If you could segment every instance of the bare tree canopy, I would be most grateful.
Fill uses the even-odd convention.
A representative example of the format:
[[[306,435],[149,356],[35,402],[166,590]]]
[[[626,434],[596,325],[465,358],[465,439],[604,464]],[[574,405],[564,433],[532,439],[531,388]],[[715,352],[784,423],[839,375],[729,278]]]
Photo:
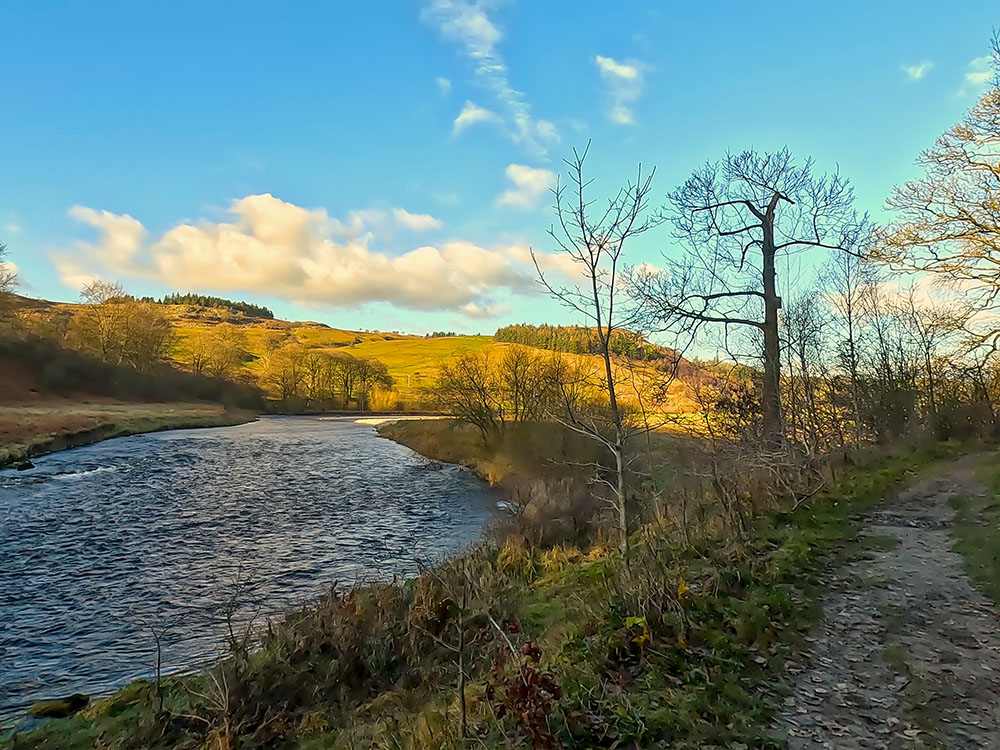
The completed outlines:
[[[70,337],[78,348],[93,354],[109,364],[129,366],[137,370],[150,370],[166,361],[175,338],[174,331],[169,321],[154,303],[139,301],[127,294],[120,283],[96,280],[83,287],[80,297],[87,303],[81,314],[72,320]]]
[[[982,306],[992,306],[1000,292],[1000,34],[996,34],[992,42],[994,73],[992,84],[962,121],[940,136],[933,147],[923,152],[917,162],[924,170],[924,176],[896,188],[885,205],[899,216],[878,249],[881,258],[907,268],[938,274],[977,295]],[[1000,329],[985,333],[986,338],[1000,336]]]
[[[120,282],[108,281],[100,279],[95,279],[84,286],[80,292],[80,299],[86,303],[95,305],[105,303],[125,300],[127,296],[123,286]]]
[[[570,411],[565,426],[601,443],[613,459],[612,480],[602,480],[613,492],[622,556],[628,562],[628,490],[626,476],[630,460],[626,453],[626,442],[639,430],[620,401],[618,375],[612,343],[616,331],[631,329],[638,321],[637,309],[624,307],[628,299],[622,292],[625,268],[624,251],[634,238],[648,230],[656,222],[647,212],[653,173],[644,174],[640,164],[634,181],[629,181],[601,206],[587,195],[592,182],[583,175],[589,146],[581,153],[574,149],[573,158],[565,161],[568,168],[569,185],[560,180],[554,190],[556,225],[548,231],[559,249],[568,256],[579,270],[580,282],[560,287],[551,283],[536,255],[532,253],[540,281],[554,298],[583,317],[596,332],[603,371],[591,385],[606,400],[607,412],[599,414],[593,410]]]
[[[17,274],[12,265],[5,261],[8,253],[8,249],[6,243],[0,242],[0,294],[5,294],[13,292],[17,282]]]
[[[637,296],[645,302],[654,324],[659,330],[696,330],[704,324],[722,325],[727,341],[732,325],[758,333],[763,340],[763,392],[764,432],[771,439],[781,438],[779,308],[777,264],[778,258],[812,248],[856,252],[867,230],[867,217],[855,212],[853,191],[848,181],[838,174],[815,176],[811,159],[797,165],[787,148],[775,153],[741,152],[700,168],[670,196],[662,214],[673,223],[675,235],[687,248],[680,258],[668,257],[665,272],[637,272],[632,275]]]

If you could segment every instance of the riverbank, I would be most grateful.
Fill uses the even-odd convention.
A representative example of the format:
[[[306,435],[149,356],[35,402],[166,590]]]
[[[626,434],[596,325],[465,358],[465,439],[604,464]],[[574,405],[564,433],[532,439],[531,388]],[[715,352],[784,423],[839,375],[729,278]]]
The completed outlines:
[[[15,405],[0,406],[0,468],[24,465],[34,457],[60,450],[94,443],[116,437],[173,429],[227,426],[246,423],[258,418],[255,411],[227,408],[219,404],[201,403],[132,403],[113,400],[75,401],[51,399]]]
[[[451,418],[388,421],[376,427],[380,436],[395,441],[432,460],[464,466],[489,484],[510,490],[531,481],[580,474],[576,462],[599,460],[599,452],[592,442],[556,424],[517,423],[508,425],[503,435],[493,437],[487,446],[477,428]]]
[[[636,531],[628,570],[595,537],[588,546],[535,545],[521,538],[489,539],[466,555],[427,570],[411,581],[341,590],[272,624],[252,654],[235,647],[230,658],[202,675],[136,684],[70,719],[54,721],[20,740],[18,747],[89,748],[99,736],[107,748],[265,746],[283,748],[407,747],[417,750],[465,747],[472,736],[479,747],[738,747],[772,747],[770,723],[780,701],[785,664],[804,647],[831,570],[871,549],[859,536],[860,516],[900,484],[933,469],[935,462],[961,452],[957,446],[937,445],[872,457],[865,466],[840,471],[836,480],[792,507],[775,504],[754,519],[752,532],[741,540],[705,533],[686,543],[668,523],[652,523]],[[406,440],[421,432],[427,447],[448,434],[443,423],[408,423]],[[491,459],[485,449],[463,459],[485,471],[515,463],[511,457]]]

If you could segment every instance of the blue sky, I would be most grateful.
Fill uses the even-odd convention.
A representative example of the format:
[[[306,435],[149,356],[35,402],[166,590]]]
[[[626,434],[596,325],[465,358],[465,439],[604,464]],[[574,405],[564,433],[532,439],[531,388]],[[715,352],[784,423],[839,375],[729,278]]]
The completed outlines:
[[[570,150],[593,139],[591,166],[597,190],[611,191],[641,163],[657,167],[655,194],[662,197],[700,164],[732,150],[789,148],[826,171],[838,167],[856,186],[860,207],[877,215],[891,186],[916,174],[913,158],[965,112],[982,89],[989,36],[1000,15],[994,2],[775,3],[755,9],[745,3],[405,0],[379,3],[27,2],[0,4],[4,46],[0,94],[0,232],[23,279],[22,292],[51,299],[74,299],[83,280],[96,276],[120,280],[137,295],[196,290],[265,303],[283,317],[320,320],[343,328],[490,331],[507,321],[573,321],[533,283],[526,248],[535,247],[555,273],[560,266],[544,233],[552,218],[547,186]],[[642,239],[631,260],[655,262],[672,243],[663,229]]]

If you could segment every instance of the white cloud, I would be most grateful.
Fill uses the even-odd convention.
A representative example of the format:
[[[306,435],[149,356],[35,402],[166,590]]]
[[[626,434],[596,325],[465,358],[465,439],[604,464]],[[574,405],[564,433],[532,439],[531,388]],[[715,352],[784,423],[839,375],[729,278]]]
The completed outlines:
[[[503,35],[487,12],[492,4],[481,0],[431,0],[421,13],[422,20],[437,27],[444,38],[457,44],[472,63],[475,76],[479,83],[494,95],[502,117],[514,142],[540,158],[546,156],[548,144],[559,142],[558,132],[552,122],[535,120],[523,93],[513,88],[506,63],[497,46]]]
[[[107,211],[99,211],[78,205],[72,207],[68,212],[70,217],[99,229],[102,237],[99,249],[101,255],[116,265],[129,265],[140,250],[147,231],[139,221],[128,215],[117,215]],[[85,243],[80,243],[81,249],[88,247]]]
[[[611,122],[622,125],[635,125],[635,120],[632,107],[641,95],[645,83],[644,78],[645,65],[638,61],[621,62],[609,57],[595,55],[595,62],[598,67],[600,76],[605,85],[609,100],[609,107],[606,114]]]
[[[530,248],[522,246],[516,246],[507,249],[510,254],[525,264],[534,266],[536,261],[539,270],[548,275],[557,274],[568,280],[578,280],[583,278],[585,269],[566,252],[557,252],[551,253],[535,251],[535,256],[533,261]]]
[[[495,113],[479,106],[467,100],[463,108],[454,121],[453,132],[456,136],[472,125],[485,122],[496,123],[502,123],[501,118]]]
[[[991,57],[987,56],[983,56],[975,59],[969,63],[967,71],[964,76],[963,85],[956,95],[963,96],[970,92],[974,93],[986,86],[993,74]]]
[[[474,319],[488,319],[500,317],[510,311],[510,305],[496,305],[494,304],[482,305],[475,303],[470,303],[460,308],[459,312],[466,317]]]
[[[934,66],[933,62],[926,59],[915,65],[901,65],[900,69],[907,75],[910,80],[915,81],[921,80]]]
[[[435,77],[435,82],[439,89],[442,94],[446,94],[450,92],[452,85],[451,81],[445,77]]]
[[[990,68],[991,58],[984,56],[976,59],[971,62],[969,66],[970,70],[966,73],[965,78],[966,82],[975,86],[985,85],[989,79],[991,72]]]
[[[127,276],[153,280],[172,288],[190,288],[194,282],[200,290],[222,293],[235,292],[273,296],[303,304],[355,307],[371,302],[383,302],[413,310],[452,310],[468,316],[488,316],[498,311],[496,294],[527,294],[536,290],[533,267],[523,261],[525,250],[519,246],[488,249],[460,240],[421,246],[398,255],[372,248],[373,236],[365,222],[383,220],[384,212],[352,212],[345,222],[332,217],[322,208],[306,209],[266,194],[247,196],[230,204],[228,221],[179,223],[158,238],[148,240],[146,231],[135,218],[74,206],[69,215],[99,231],[94,243],[78,243],[75,253],[53,258],[64,282],[78,287],[96,275]],[[434,217],[404,213],[406,217],[418,217],[425,224]]]
[[[422,231],[441,228],[444,225],[442,221],[428,214],[419,214],[411,213],[402,208],[393,208],[392,213],[397,222],[408,229],[415,231]]]
[[[23,230],[19,224],[13,222],[9,222],[4,225],[3,230],[8,234],[19,234]]]
[[[65,256],[59,256],[54,259],[54,264],[59,274],[61,283],[66,287],[77,290],[81,290],[86,286],[98,279],[98,275],[87,271],[73,258]]]
[[[504,192],[498,199],[499,204],[526,210],[537,208],[541,199],[554,184],[556,175],[551,171],[518,164],[512,164],[507,167],[505,172],[508,179],[512,182],[513,186]]]

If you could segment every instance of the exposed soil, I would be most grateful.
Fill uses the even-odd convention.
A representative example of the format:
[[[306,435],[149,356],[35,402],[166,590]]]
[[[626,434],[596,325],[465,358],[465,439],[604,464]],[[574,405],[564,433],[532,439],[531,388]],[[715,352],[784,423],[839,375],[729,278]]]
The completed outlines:
[[[962,567],[962,558],[953,551],[949,529],[954,512],[948,500],[955,495],[974,496],[987,492],[977,473],[984,456],[969,456],[950,465],[883,504],[868,520],[865,533],[872,552],[832,576],[830,594],[823,604],[824,619],[812,636],[810,654],[790,669],[791,689],[777,719],[776,734],[787,741],[790,750],[880,748],[1000,748],[1000,609],[973,587]]]

